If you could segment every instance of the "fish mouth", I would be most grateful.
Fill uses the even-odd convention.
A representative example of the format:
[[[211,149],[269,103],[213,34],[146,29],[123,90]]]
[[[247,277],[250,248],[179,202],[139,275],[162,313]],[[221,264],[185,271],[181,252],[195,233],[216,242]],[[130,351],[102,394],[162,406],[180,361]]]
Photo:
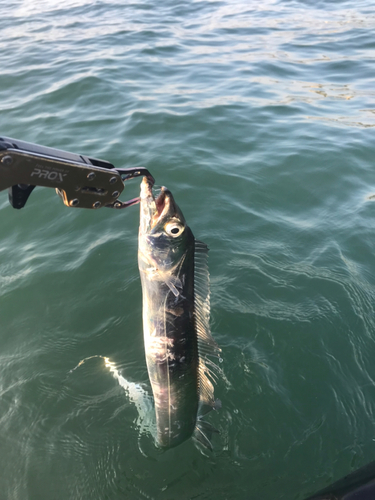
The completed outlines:
[[[172,194],[165,186],[161,187],[161,190],[157,197],[154,196],[152,184],[147,177],[143,177],[141,185],[141,209],[145,213],[147,211],[149,223],[149,229],[153,229],[161,220],[180,211],[174,201]]]
[[[166,195],[169,194],[168,189],[163,186],[161,189],[161,191],[155,200],[156,209],[156,213],[154,214],[154,218],[160,219],[165,211],[166,211],[167,205],[169,205],[170,200],[169,196]]]

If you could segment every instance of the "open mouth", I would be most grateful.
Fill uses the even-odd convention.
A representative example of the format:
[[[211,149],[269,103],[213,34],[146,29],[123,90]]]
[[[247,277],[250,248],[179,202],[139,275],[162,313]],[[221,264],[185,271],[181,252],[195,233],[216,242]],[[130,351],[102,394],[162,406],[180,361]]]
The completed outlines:
[[[165,216],[170,212],[171,206],[171,197],[170,193],[168,189],[162,186],[160,193],[155,200],[155,204],[156,210],[153,216],[152,221],[152,225],[153,227]]]
[[[155,216],[158,218],[161,216],[164,210],[166,202],[165,188],[161,188],[161,192],[158,195],[155,200],[156,210]]]
[[[152,221],[151,225],[152,229],[164,215],[170,210],[171,204],[171,194],[169,190],[165,187],[161,187],[159,193],[159,189],[155,189],[147,178],[148,177],[144,177],[142,182],[141,191],[141,198],[147,199],[147,204],[149,209],[152,213],[151,217]],[[154,196],[155,190],[156,192]]]

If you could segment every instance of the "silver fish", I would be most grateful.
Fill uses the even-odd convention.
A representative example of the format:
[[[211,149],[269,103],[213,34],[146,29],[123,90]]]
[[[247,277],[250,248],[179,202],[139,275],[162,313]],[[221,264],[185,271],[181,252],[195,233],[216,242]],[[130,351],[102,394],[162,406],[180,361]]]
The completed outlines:
[[[138,259],[143,295],[143,323],[145,352],[148,371],[154,397],[157,428],[157,444],[163,448],[175,447],[192,436],[211,449],[210,435],[215,429],[201,417],[210,410],[219,406],[220,402],[214,399],[215,364],[206,356],[217,355],[221,351],[211,335],[209,325],[210,306],[209,277],[207,262],[207,245],[195,239],[169,189],[163,188],[155,200],[150,182],[144,177],[141,186],[139,244]]]

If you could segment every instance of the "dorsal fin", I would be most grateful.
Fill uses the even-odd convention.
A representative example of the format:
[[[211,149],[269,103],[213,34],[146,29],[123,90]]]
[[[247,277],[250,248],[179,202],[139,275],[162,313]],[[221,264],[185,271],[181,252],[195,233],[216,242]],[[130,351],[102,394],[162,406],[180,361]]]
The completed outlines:
[[[200,444],[205,448],[210,449],[208,450],[213,451],[211,440],[213,433],[219,433],[219,431],[213,427],[210,423],[205,421],[201,419],[197,419],[196,425],[193,436],[193,439]]]
[[[213,382],[215,382],[215,375],[214,370],[220,372],[220,368],[206,357],[210,355],[217,356],[221,351],[211,334],[209,322],[210,320],[210,298],[209,275],[207,260],[208,256],[208,248],[206,244],[195,239],[194,280],[195,321],[195,326],[198,340],[199,362],[199,394],[200,402],[199,415],[203,414],[215,407],[214,391]]]

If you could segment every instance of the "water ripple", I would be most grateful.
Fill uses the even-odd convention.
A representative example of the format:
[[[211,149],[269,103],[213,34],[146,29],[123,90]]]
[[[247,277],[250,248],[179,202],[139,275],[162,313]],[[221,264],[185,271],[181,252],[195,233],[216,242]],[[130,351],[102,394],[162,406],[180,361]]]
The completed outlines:
[[[1,13],[0,87],[2,134],[106,159],[118,166],[144,166],[173,191],[195,235],[209,244],[212,285],[212,330],[224,352],[222,367],[226,378],[217,385],[224,409],[213,416],[220,433],[213,456],[203,457],[190,442],[167,453],[154,453],[147,432],[141,435],[135,407],[98,355],[113,360],[120,376],[139,384],[148,384],[142,341],[141,296],[136,260],[138,209],[85,211],[65,208],[52,190],[36,188],[23,211],[10,208],[6,192],[0,194],[1,233],[0,260],[1,333],[0,402],[2,452],[0,487],[6,498],[38,500],[54,498],[248,498],[304,498],[325,481],[332,481],[373,459],[374,373],[374,275],[373,238],[374,148],[373,61],[375,13],[369,0],[338,2],[298,0],[171,2],[103,0],[95,3],[82,0],[28,2],[6,2]],[[139,183],[129,180],[123,199],[138,195]],[[83,359],[94,357],[77,370],[70,372]]]

